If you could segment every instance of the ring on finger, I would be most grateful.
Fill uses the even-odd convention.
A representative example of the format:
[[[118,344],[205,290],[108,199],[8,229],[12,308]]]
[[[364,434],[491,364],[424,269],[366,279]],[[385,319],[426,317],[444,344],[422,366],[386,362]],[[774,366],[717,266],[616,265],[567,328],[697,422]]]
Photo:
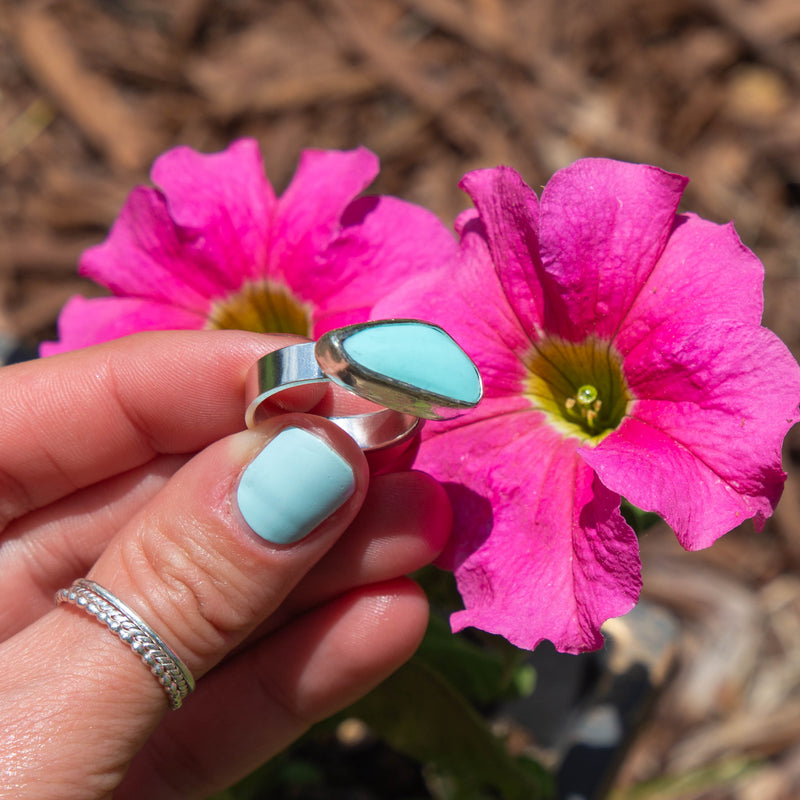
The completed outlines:
[[[95,582],[87,579],[78,579],[68,588],[59,590],[55,597],[57,604],[68,603],[81,609],[107,627],[137,654],[154,675],[167,695],[170,708],[174,710],[180,708],[185,698],[195,687],[195,681],[189,670],[181,660],[143,619],[113,594]]]

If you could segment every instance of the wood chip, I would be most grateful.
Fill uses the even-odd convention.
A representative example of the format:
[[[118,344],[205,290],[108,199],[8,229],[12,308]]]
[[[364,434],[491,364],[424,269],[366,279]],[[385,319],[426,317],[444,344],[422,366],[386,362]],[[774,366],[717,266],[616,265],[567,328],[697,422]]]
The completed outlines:
[[[113,84],[83,66],[67,31],[43,11],[23,8],[16,17],[16,39],[27,67],[58,108],[68,115],[81,130],[89,142],[106,154],[113,165],[126,170],[135,170],[145,166],[157,151],[160,139],[154,136],[148,121],[142,120],[122,98]]]

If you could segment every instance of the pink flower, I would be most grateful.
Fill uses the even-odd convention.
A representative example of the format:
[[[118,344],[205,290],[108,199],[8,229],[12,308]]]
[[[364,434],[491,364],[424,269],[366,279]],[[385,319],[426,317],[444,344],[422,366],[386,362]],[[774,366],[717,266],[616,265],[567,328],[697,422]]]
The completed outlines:
[[[60,342],[43,344],[43,355],[69,350],[143,330],[225,328],[294,333],[314,337],[331,328],[367,319],[373,303],[408,277],[449,259],[458,248],[450,233],[430,212],[392,197],[356,197],[377,175],[378,159],[363,147],[349,152],[305,150],[291,184],[279,199],[265,176],[256,141],[241,139],[219,154],[204,155],[182,146],[163,154],[153,165],[152,179],[158,188],[137,187],[131,194],[105,242],[88,250],[80,261],[80,273],[109,288],[115,296],[96,299],[72,298],[62,311],[59,322]]]
[[[781,441],[798,416],[800,369],[780,339],[761,326],[763,265],[741,243],[731,225],[719,226],[676,210],[687,180],[652,167],[588,158],[555,174],[539,199],[512,168],[472,171],[461,182],[477,206],[456,221],[462,240],[461,258],[447,269],[401,289],[375,309],[375,316],[412,315],[432,320],[446,328],[475,360],[484,376],[486,398],[474,412],[448,423],[430,424],[416,465],[448,484],[456,507],[456,525],[443,564],[453,569],[466,607],[452,616],[454,630],[472,626],[502,635],[520,647],[533,648],[545,637],[566,653],[601,647],[600,624],[633,608],[641,586],[636,536],[620,514],[620,496],[665,518],[687,550],[703,548],[749,517],[759,530],[779,499],[785,477],[780,458]]]

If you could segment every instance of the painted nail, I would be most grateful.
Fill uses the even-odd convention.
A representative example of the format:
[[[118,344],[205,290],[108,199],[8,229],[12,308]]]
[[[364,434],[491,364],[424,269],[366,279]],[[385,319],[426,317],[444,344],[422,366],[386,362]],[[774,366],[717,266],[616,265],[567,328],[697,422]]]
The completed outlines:
[[[267,541],[277,544],[290,544],[302,539],[345,502],[354,493],[355,479],[350,465],[320,438],[302,428],[286,428],[269,442],[244,471],[237,490],[237,502],[244,519],[254,532]]]

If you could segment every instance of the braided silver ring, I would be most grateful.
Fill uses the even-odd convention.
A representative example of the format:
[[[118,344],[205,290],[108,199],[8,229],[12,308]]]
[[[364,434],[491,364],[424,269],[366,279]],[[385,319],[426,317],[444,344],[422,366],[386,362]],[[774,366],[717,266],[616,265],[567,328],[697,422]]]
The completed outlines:
[[[78,579],[68,588],[59,590],[54,597],[58,604],[67,603],[80,608],[106,626],[136,653],[155,676],[167,695],[172,711],[180,708],[185,698],[195,687],[195,681],[189,670],[181,660],[140,616],[111,593],[95,582],[87,579]]]

